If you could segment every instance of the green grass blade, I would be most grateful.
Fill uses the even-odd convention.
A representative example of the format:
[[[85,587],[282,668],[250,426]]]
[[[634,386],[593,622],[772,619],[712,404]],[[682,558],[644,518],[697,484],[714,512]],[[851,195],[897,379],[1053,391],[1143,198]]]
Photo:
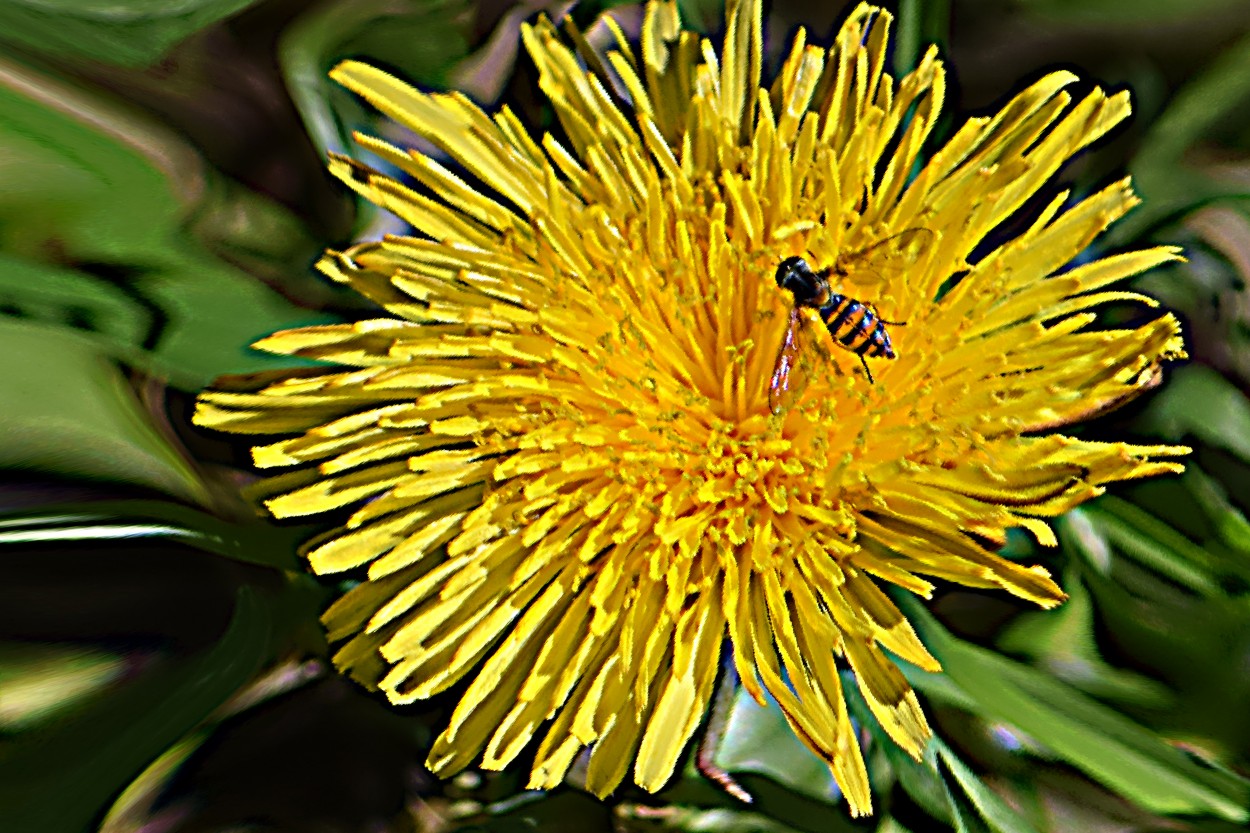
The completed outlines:
[[[929,648],[942,663],[946,674],[976,705],[976,712],[989,719],[1006,722],[1037,740],[1058,756],[1126,798],[1155,813],[1212,813],[1231,821],[1245,821],[1250,800],[1250,781],[1229,773],[1207,768],[1127,717],[1042,672],[953,637],[914,598],[899,594],[900,601]]]

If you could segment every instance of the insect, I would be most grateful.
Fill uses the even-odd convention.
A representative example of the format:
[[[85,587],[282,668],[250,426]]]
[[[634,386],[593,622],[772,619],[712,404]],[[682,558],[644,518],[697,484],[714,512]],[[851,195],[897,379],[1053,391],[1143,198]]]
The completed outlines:
[[[870,382],[874,381],[866,359],[878,357],[891,359],[895,357],[887,326],[900,326],[904,323],[882,320],[872,305],[835,291],[829,278],[845,279],[854,272],[861,279],[870,274],[880,279],[887,273],[897,273],[917,262],[935,239],[934,231],[923,228],[913,228],[892,236],[864,249],[840,256],[832,266],[816,271],[801,257],[788,257],[777,267],[776,280],[779,287],[790,292],[794,296],[787,327],[776,361],[769,388],[770,407],[774,414],[782,413],[793,394],[792,384],[802,347],[804,323],[803,309],[814,309],[836,344],[858,355]]]

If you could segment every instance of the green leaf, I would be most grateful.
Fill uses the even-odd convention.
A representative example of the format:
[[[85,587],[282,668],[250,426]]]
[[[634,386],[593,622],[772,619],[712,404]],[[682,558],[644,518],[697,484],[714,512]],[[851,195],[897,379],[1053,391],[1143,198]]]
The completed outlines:
[[[726,0],[676,0],[683,29],[701,33],[714,33],[724,26]],[[589,5],[597,6],[600,13],[623,3],[604,2]],[[590,10],[580,10],[582,19],[590,18]]]
[[[7,744],[0,756],[0,830],[77,833],[93,826],[115,795],[154,759],[200,723],[258,671],[270,651],[272,624],[266,601],[251,588],[240,588],[231,625],[215,646],[200,655],[154,670],[108,693],[54,729],[29,733]]]
[[[950,635],[916,599],[901,593],[897,597],[926,644],[950,677],[975,702],[977,714],[1010,724],[1046,746],[1051,752],[1135,803],[1154,812],[1212,814],[1234,821],[1246,821],[1250,782],[1235,775],[1205,767],[1160,739],[1156,734],[1053,677]]]
[[[972,711],[975,707],[975,701],[971,698],[957,685],[944,675],[927,672],[917,666],[891,655],[893,660],[913,688],[924,688],[927,698],[967,711]]]
[[[420,86],[444,89],[450,84],[454,72],[470,55],[471,44],[468,37],[474,12],[467,0],[442,0],[413,4],[396,4],[387,0],[342,0],[315,5],[282,31],[276,55],[288,90],[311,140],[319,150],[360,158],[366,156],[351,138],[354,131],[377,135],[402,145],[414,138],[381,117],[357,97],[328,78],[329,71],[343,59],[354,58],[379,65]],[[355,200],[357,237],[370,239],[407,230],[404,222],[359,196]],[[363,160],[384,171],[393,169],[388,163],[373,157]]]
[[[981,817],[976,808],[967,795],[960,789],[958,784],[952,785],[944,772],[941,781],[942,788],[949,810],[953,828],[958,833],[990,833],[991,828],[986,820]]]
[[[1250,98],[1250,35],[1246,35],[1225,50],[1178,91],[1165,111],[1153,121],[1131,166],[1135,187],[1145,204],[1116,225],[1110,236],[1112,244],[1123,244],[1141,237],[1147,230],[1169,218],[1186,213],[1216,199],[1247,195],[1246,186],[1234,182],[1217,179],[1184,164],[1184,156],[1196,143],[1209,138],[1217,125],[1243,110]],[[1170,0],[1152,0],[1174,6]]]
[[[463,0],[450,0],[404,5],[385,0],[345,1],[320,4],[305,13],[283,31],[277,54],[287,86],[310,135],[321,150],[352,154],[351,129],[372,123],[376,117],[357,103],[353,96],[328,79],[327,72],[340,61],[349,57],[382,64],[403,74],[406,81],[442,87],[452,66],[469,53],[465,19],[471,10]]]
[[[0,40],[42,52],[90,59],[123,66],[144,67],[156,62],[173,45],[199,30],[255,4],[259,0],[6,0],[0,7]]]
[[[1168,163],[1178,161],[1187,149],[1210,135],[1212,128],[1242,105],[1250,93],[1250,77],[1246,74],[1250,63],[1250,36],[1244,36],[1220,54],[1199,73],[1190,79],[1174,97],[1168,109],[1156,119],[1142,143],[1135,163],[1142,168],[1142,175],[1149,177],[1159,175]]]
[[[890,772],[907,795],[933,818],[948,824],[952,821],[951,809],[944,785],[936,767],[931,745],[927,747],[925,757],[919,761],[912,758],[892,740],[873,715],[852,674],[843,674],[845,696],[851,716],[872,735],[875,750],[884,758]],[[880,791],[881,767],[869,767],[869,774],[875,794]]]
[[[762,707],[741,688],[736,692],[724,733],[714,756],[715,763],[729,773],[753,773],[767,777],[804,795],[824,801],[839,797],[840,793],[827,764],[803,744],[788,724],[778,705],[770,700],[769,707]]]
[[[0,644],[0,731],[17,732],[30,729],[67,710],[99,690],[121,678],[126,669],[127,660],[121,656],[74,646],[8,643]]]
[[[206,503],[207,491],[190,465],[153,426],[153,420],[136,398],[125,378],[89,341],[65,330],[0,318],[0,353],[23,360],[0,363],[0,400],[6,404],[0,414],[0,434],[6,439],[0,446],[0,468],[34,470],[75,477],[83,477],[146,487],[192,502]]]
[[[138,300],[128,296],[124,288],[78,271],[35,262],[0,253],[0,302],[8,312],[36,321],[79,329],[114,355],[130,356],[132,347],[143,343],[154,322],[152,313]]]
[[[155,814],[154,808],[160,800],[165,789],[177,774],[180,766],[198,750],[209,735],[208,731],[192,732],[166,750],[146,767],[138,777],[123,789],[116,801],[108,808],[99,831],[142,831]]]
[[[997,833],[1036,833],[1035,828],[985,785],[939,737],[932,738],[926,748],[924,757],[919,761],[912,759],[889,737],[875,719],[853,680],[848,679],[846,688],[848,704],[853,715],[872,735],[877,748],[883,751],[900,785],[914,801],[936,819],[953,825],[957,831],[993,830]]]
[[[1216,370],[1202,365],[1190,365],[1176,370],[1167,384],[1152,400],[1135,424],[1143,431],[1162,437],[1170,442],[1188,442],[1194,440],[1203,445],[1227,450],[1245,461],[1250,461],[1250,399],[1230,381]]]
[[[1103,700],[1113,700],[1144,708],[1165,709],[1174,706],[1175,698],[1165,685],[1140,674],[1110,665],[1101,655],[1095,640],[1094,605],[1089,593],[1074,569],[1065,576],[1063,585],[1070,597],[1058,610],[1028,612],[1014,619],[996,642],[1006,652],[1027,657],[1078,689]]]
[[[1123,552],[1149,568],[1191,591],[1207,597],[1222,596],[1223,592],[1218,582],[1221,566],[1219,560],[1205,548],[1194,543],[1169,525],[1128,502],[1108,494],[1082,510],[1090,523]]]
[[[944,46],[949,42],[950,20],[950,0],[899,0],[897,19],[897,31],[894,42],[894,70],[900,77],[915,68],[920,57],[930,44]]]
[[[1223,488],[1193,462],[1187,462],[1183,480],[1189,491],[1203,510],[1214,528],[1218,539],[1231,549],[1244,567],[1249,566],[1245,560],[1250,558],[1250,523],[1241,510],[1231,504]]]
[[[299,569],[295,554],[297,541],[306,537],[306,528],[281,526],[259,521],[248,524],[231,523],[194,509],[169,502],[130,500],[44,506],[38,510],[0,516],[0,546],[42,543],[54,541],[95,541],[134,538],[158,538],[175,541],[239,561],[286,570]]]
[[[0,284],[0,299],[7,311],[61,326],[78,326],[128,360],[187,389],[197,389],[218,375],[291,365],[291,360],[248,351],[247,345],[277,329],[327,320],[299,308],[257,280],[216,259],[187,230],[196,212],[212,202],[217,180],[192,148],[157,124],[72,87],[14,66],[0,74],[0,145],[5,147],[6,183],[0,198],[0,248],[7,250],[5,266],[15,271]]]
[[[934,751],[952,777],[959,789],[952,789],[948,779],[944,778],[958,830],[972,830],[985,827],[998,833],[1036,833],[1036,828],[1013,809],[995,792],[986,786],[982,780],[939,738],[934,738],[932,745]]]
[[[1032,826],[1007,806],[997,795],[987,788],[939,738],[935,737],[930,740],[922,760],[916,761],[902,751],[888,736],[872,716],[857,688],[848,686],[848,701],[861,724],[869,728],[879,749],[883,750],[900,784],[908,795],[935,818],[952,825],[958,831],[975,831],[991,829],[1000,833],[1036,833]],[[956,782],[953,786],[941,765],[943,760],[954,773]]]

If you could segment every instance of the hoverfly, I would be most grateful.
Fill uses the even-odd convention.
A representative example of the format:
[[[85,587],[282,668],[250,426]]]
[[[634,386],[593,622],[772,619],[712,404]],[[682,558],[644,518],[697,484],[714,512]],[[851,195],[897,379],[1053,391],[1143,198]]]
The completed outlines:
[[[858,355],[870,382],[875,381],[865,358],[878,357],[892,359],[895,355],[886,325],[902,325],[881,319],[872,305],[834,291],[830,278],[844,279],[853,273],[895,274],[916,263],[932,244],[936,234],[928,228],[913,228],[892,236],[861,250],[839,256],[832,266],[815,272],[803,257],[788,257],[778,266],[775,278],[779,287],[790,292],[794,296],[787,327],[776,361],[769,388],[769,399],[772,412],[779,415],[791,397],[792,379],[802,346],[803,308],[814,309],[836,344]]]

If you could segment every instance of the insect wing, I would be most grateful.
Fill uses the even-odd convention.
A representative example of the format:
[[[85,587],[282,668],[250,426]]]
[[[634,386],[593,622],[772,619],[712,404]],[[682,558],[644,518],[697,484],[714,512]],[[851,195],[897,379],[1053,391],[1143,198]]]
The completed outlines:
[[[918,263],[931,248],[936,239],[936,234],[928,228],[912,228],[887,238],[859,251],[846,256],[843,260],[845,267],[854,266],[856,277],[861,283],[869,283],[893,276]]]
[[[795,380],[795,370],[801,350],[802,319],[798,309],[794,308],[790,313],[787,329],[777,356],[769,388],[769,400],[772,413],[779,414],[788,407],[793,399],[795,388],[791,385]]]

